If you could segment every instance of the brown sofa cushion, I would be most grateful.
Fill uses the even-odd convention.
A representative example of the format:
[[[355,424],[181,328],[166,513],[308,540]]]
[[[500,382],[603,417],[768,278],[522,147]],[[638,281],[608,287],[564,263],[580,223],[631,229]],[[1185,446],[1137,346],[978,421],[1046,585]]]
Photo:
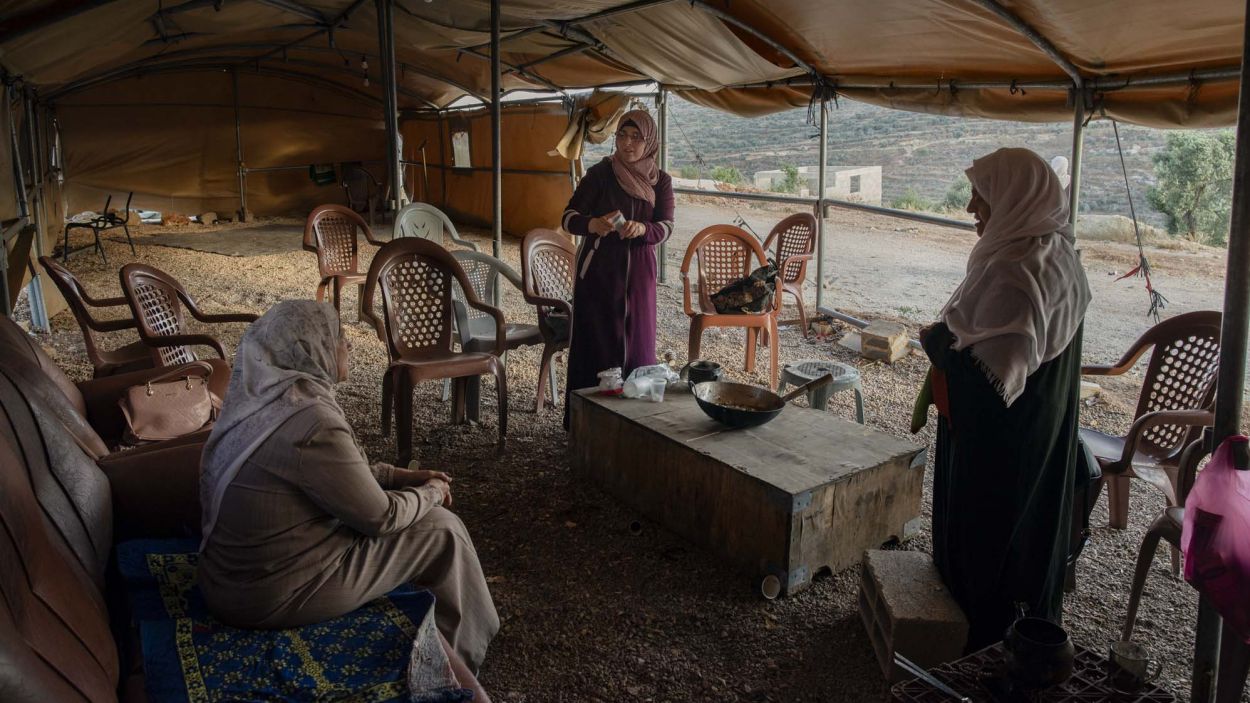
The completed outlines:
[[[86,404],[78,388],[50,358],[39,345],[20,327],[10,319],[0,317],[0,359],[7,360],[16,356],[32,363],[44,373],[52,383],[65,397],[73,408],[82,416],[86,417]]]

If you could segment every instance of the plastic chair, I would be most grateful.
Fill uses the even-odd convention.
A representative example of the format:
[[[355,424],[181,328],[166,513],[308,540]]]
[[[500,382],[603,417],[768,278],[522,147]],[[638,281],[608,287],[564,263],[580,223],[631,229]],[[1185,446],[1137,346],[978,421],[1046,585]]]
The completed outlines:
[[[100,236],[101,232],[120,227],[124,230],[127,242],[134,256],[136,252],[128,228],[131,211],[130,207],[134,192],[129,192],[124,210],[124,217],[120,217],[110,211],[112,195],[107,196],[105,205],[100,215],[87,222],[72,222],[65,225],[63,236],[62,261],[66,263],[71,252],[69,245],[70,230],[78,228],[91,229],[94,237],[94,247],[100,255],[103,261],[107,266],[108,260],[102,246]]]
[[[398,239],[404,237],[416,237],[428,239],[445,247],[444,236],[448,237],[454,243],[473,251],[478,251],[477,246],[472,242],[462,239],[448,216],[435,206],[426,203],[412,202],[402,208],[396,216],[392,239]]]
[[[525,235],[521,247],[522,287],[525,301],[536,306],[538,325],[544,344],[537,387],[536,409],[541,410],[546,404],[554,407],[558,392],[555,376],[551,371],[552,360],[555,354],[569,346],[576,254],[576,250],[567,237],[549,229],[533,229]],[[551,398],[550,403],[546,403],[544,396],[549,387]]]
[[[1172,546],[1174,576],[1177,571],[1182,530],[1185,512],[1184,502],[1194,482],[1199,464],[1209,454],[1206,437],[1201,437],[1189,443],[1182,452],[1178,461],[1178,505],[1166,507],[1154,521],[1143,539],[1138,555],[1121,640],[1131,640],[1140,601],[1146,579],[1161,539]]]
[[[344,164],[343,169],[343,178],[342,185],[345,195],[347,208],[358,214],[367,214],[370,228],[374,225],[374,219],[380,200],[387,198],[388,192],[384,193],[381,182],[360,164]]]
[[[412,454],[412,395],[415,384],[425,380],[454,379],[456,387],[454,416],[457,422],[464,419],[467,379],[489,373],[496,377],[499,425],[499,447],[504,448],[506,439],[507,407],[506,371],[500,357],[506,349],[505,322],[501,311],[479,300],[468,277],[452,255],[439,245],[421,238],[403,238],[387,243],[375,256],[365,279],[364,307],[375,324],[379,339],[386,343],[390,361],[383,383],[383,407],[392,404],[397,423],[397,450],[399,464],[408,463]],[[489,353],[453,349],[453,288],[456,283],[463,290],[465,304],[490,316],[494,319],[495,343]],[[379,288],[383,310],[381,317],[371,314]],[[389,435],[389,413],[383,412],[383,435]]]
[[[688,246],[681,268],[684,311],[691,319],[689,336],[688,359],[698,359],[703,330],[713,327],[743,327],[746,332],[745,371],[754,371],[756,349],[761,333],[771,340],[770,389],[776,389],[778,381],[778,365],[777,320],[781,305],[781,294],[774,294],[772,304],[760,313],[718,313],[711,301],[712,294],[735,280],[748,276],[754,269],[767,264],[764,250],[754,236],[733,225],[712,225],[697,233]],[[690,268],[697,256],[698,309],[692,307]]]
[[[778,266],[778,298],[783,293],[790,293],[795,299],[798,307],[803,336],[808,337],[808,326],[803,295],[803,285],[805,281],[808,262],[812,260],[815,250],[817,225],[815,216],[810,213],[798,213],[785,218],[774,227],[765,241],[763,249],[768,252],[776,243],[775,260]]]
[[[366,275],[358,271],[358,249],[357,230],[362,231],[368,243],[380,247],[385,243],[374,238],[371,229],[357,213],[344,206],[329,204],[314,208],[307,218],[304,232],[303,249],[316,254],[321,279],[315,295],[317,301],[323,300],[327,288],[331,288],[333,307],[340,312],[342,286],[354,283],[358,285],[358,292],[363,290],[363,285]],[[358,294],[358,302],[363,300],[363,296]],[[363,320],[365,316],[361,311],[360,315]]]
[[[186,334],[183,304],[196,320],[206,323],[253,322],[260,316],[248,313],[208,314],[201,311],[179,282],[164,272],[147,265],[132,263],[122,267],[119,273],[122,288],[135,320],[140,338],[150,351],[153,366],[174,366],[198,360],[190,346],[201,345],[212,347],[223,360],[227,358],[221,343],[209,334]]]
[[[1088,366],[1081,368],[1084,375],[1120,375],[1131,369],[1147,349],[1153,348],[1132,426],[1124,437],[1112,436],[1087,428],[1080,428],[1081,438],[1100,462],[1107,483],[1111,527],[1121,529],[1127,527],[1130,478],[1139,478],[1160,490],[1166,497],[1168,506],[1178,506],[1177,476],[1181,450],[1196,438],[1203,427],[1214,423],[1213,405],[1219,358],[1221,313],[1214,311],[1199,311],[1180,315],[1157,324],[1140,337],[1114,366]]]
[[[96,320],[87,307],[106,308],[128,307],[127,299],[123,297],[97,299],[91,297],[73,274],[49,257],[43,256],[38,260],[64,297],[82,332],[87,355],[93,367],[93,379],[152,367],[152,358],[148,349],[140,339],[113,350],[102,350],[97,346],[94,333],[112,332],[136,328],[137,324],[132,315],[122,319]]]

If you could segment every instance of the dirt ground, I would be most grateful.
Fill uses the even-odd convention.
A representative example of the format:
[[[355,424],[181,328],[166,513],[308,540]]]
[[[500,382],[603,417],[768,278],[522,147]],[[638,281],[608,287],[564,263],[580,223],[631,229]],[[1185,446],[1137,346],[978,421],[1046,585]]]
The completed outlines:
[[[772,602],[758,597],[750,580],[692,544],[647,521],[638,535],[628,528],[640,516],[570,474],[559,410],[533,411],[539,349],[531,348],[509,354],[510,408],[508,450],[497,454],[494,385],[484,382],[481,425],[449,425],[448,406],[440,401],[441,384],[428,383],[416,391],[416,452],[425,467],[448,470],[455,476],[456,508],[472,533],[503,623],[481,672],[481,680],[498,701],[880,701],[887,690],[856,610],[857,568],[821,578],[802,594]],[[899,320],[914,329],[932,320],[961,276],[972,233],[837,210],[829,218],[825,303],[863,318]],[[137,258],[119,241],[105,241],[110,267],[87,251],[72,257],[69,265],[95,297],[118,295],[117,266],[134,259],[170,272],[210,312],[236,310],[261,313],[279,299],[310,298],[318,281],[314,257],[298,248],[300,224],[290,220],[290,231],[268,235],[292,238],[289,253],[235,258],[150,244],[148,238],[165,230],[147,225],[136,230]],[[1124,531],[1108,529],[1105,499],[1093,513],[1094,536],[1079,565],[1077,591],[1065,600],[1065,622],[1077,643],[1100,650],[1119,637],[1137,549],[1150,522],[1164,505],[1161,496],[1134,482],[1130,527]],[[838,323],[832,339],[803,338],[796,325],[781,330],[781,362],[822,357],[856,365],[862,373],[868,425],[926,446],[933,441],[933,423],[916,437],[907,433],[911,407],[928,362],[914,355],[892,365],[869,362],[832,343],[848,329]],[[1085,244],[1084,255],[1095,297],[1085,331],[1085,361],[1110,362],[1149,326],[1140,280],[1112,281],[1135,263],[1136,249],[1119,244]],[[1167,552],[1160,549],[1146,587],[1135,637],[1165,664],[1162,684],[1187,700],[1196,606],[1194,589],[1169,574]],[[354,321],[355,291],[344,303],[344,319],[355,348],[351,376],[337,393],[370,457],[393,461],[394,441],[380,436],[380,379],[387,357],[373,330]],[[669,284],[660,287],[658,350],[672,350],[684,364],[687,331],[677,270],[686,241],[701,227],[741,215],[762,235],[784,213],[762,208],[724,208],[705,202],[680,204],[677,235],[669,247]],[[1195,247],[1149,251],[1157,285],[1172,302],[1164,314],[1222,306],[1223,252]],[[1083,424],[1121,433],[1129,423],[1141,380],[1133,376],[1104,383],[1104,394],[1083,404]],[[73,377],[89,377],[80,334],[70,314],[62,313],[39,339]],[[742,373],[742,334],[712,331],[705,336],[702,355],[724,363],[738,380],[764,383],[763,375]],[[533,321],[534,314],[517,293],[509,291],[502,307],[509,320]],[[926,475],[925,529],[901,548],[928,551],[931,477]],[[233,350],[244,326],[227,324],[211,330]],[[828,411],[852,420],[853,402],[839,395]],[[509,240],[503,257],[519,270],[517,241]],[[466,227],[462,232],[490,251],[485,232]]]

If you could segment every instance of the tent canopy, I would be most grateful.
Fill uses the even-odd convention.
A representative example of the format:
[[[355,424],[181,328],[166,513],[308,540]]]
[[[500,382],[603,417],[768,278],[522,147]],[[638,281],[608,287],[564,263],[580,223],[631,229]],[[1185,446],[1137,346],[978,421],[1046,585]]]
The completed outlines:
[[[1191,127],[1233,123],[1244,7],[1230,0],[1106,0],[732,0],[504,0],[503,90],[553,90],[654,80],[693,101],[746,116],[787,109],[834,93],[887,106],[935,113],[1043,121],[1071,118],[1071,87],[1080,80],[1091,108],[1127,121],[1156,126]],[[15,0],[0,21],[0,66],[38,88],[42,99],[53,101],[102,83],[142,75],[232,68],[323,87],[382,104],[376,9],[371,0]],[[489,0],[393,0],[401,110],[439,109],[466,95],[484,99],[490,94]]]

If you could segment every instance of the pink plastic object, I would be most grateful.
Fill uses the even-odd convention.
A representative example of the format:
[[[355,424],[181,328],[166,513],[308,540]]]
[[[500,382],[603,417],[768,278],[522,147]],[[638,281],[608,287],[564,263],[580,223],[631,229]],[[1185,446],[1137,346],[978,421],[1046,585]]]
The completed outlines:
[[[1248,437],[1238,435],[1230,437],[1221,444],[1208,464],[1200,473],[1186,500],[1181,546],[1184,554],[1184,578],[1205,595],[1224,619],[1224,623],[1250,645],[1250,470],[1238,470],[1234,464],[1235,452],[1245,453]]]

